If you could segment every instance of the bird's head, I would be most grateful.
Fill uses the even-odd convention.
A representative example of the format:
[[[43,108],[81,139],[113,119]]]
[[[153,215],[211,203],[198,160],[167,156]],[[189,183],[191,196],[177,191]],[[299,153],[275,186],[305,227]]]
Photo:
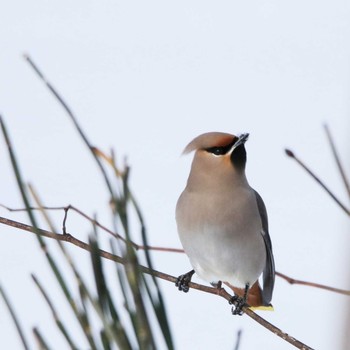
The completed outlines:
[[[244,145],[250,135],[248,133],[244,133],[237,136],[231,134],[219,132],[210,132],[202,134],[191,141],[186,147],[183,152],[183,154],[187,154],[193,151],[197,152],[194,158],[198,158],[198,161],[208,164],[213,164],[214,167],[221,165],[229,165],[239,169],[244,169],[246,162],[246,153]]]
[[[193,160],[191,172],[191,177],[197,179],[194,181],[199,181],[203,177],[207,178],[214,177],[214,181],[229,177],[236,175],[242,174],[245,179],[244,173],[246,162],[246,152],[244,144],[248,139],[249,135],[248,133],[244,133],[237,136],[231,134],[219,132],[208,132],[197,137],[188,144],[183,152],[185,155],[195,150],[195,155]]]

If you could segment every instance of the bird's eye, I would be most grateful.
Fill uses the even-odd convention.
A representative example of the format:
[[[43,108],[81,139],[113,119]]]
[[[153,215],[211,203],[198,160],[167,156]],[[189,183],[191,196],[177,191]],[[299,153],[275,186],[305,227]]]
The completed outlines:
[[[208,147],[207,152],[212,153],[215,155],[223,155],[228,151],[223,147],[211,147],[213,148],[209,148]]]

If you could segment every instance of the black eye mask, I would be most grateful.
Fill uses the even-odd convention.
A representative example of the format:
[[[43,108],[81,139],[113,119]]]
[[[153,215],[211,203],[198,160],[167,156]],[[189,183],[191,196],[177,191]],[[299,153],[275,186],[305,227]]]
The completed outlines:
[[[218,146],[212,147],[205,149],[207,152],[212,153],[216,155],[225,155],[232,147],[237,140],[235,138],[231,143],[225,146]]]

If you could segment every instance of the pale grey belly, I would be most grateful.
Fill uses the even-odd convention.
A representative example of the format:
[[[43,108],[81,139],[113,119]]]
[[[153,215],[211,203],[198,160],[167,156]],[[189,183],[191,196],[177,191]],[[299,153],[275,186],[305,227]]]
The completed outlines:
[[[266,257],[266,253],[263,239],[260,233],[256,234],[251,237],[244,237],[239,233],[233,233],[225,235],[211,232],[202,231],[195,233],[193,232],[182,235],[181,240],[185,251],[189,258],[194,269],[199,277],[209,282],[226,281],[235,286],[243,288],[247,282],[251,285],[256,281],[262,272],[265,265]]]
[[[229,211],[216,211],[215,201],[209,205],[196,199],[197,208],[191,201],[192,197],[182,198],[187,201],[181,210],[177,210],[177,222],[180,239],[194,269],[201,278],[209,282],[226,281],[237,287],[243,288],[247,282],[251,285],[258,279],[264,268],[266,260],[266,248],[261,232],[262,228],[259,213],[248,199],[246,203],[240,203],[236,211],[233,203]],[[198,212],[202,214],[197,216]]]

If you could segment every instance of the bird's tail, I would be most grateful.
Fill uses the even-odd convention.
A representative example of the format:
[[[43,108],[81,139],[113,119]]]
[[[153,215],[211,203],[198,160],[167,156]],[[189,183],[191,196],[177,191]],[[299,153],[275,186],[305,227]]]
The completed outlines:
[[[263,302],[262,290],[258,281],[257,280],[249,290],[248,294],[247,303],[250,307],[250,309],[255,310],[259,310],[272,311],[274,310],[272,305],[271,304],[267,304]],[[233,286],[229,283],[228,282],[224,282],[225,286],[226,285],[233,290],[236,295],[243,297],[245,292],[244,289],[241,289]]]

